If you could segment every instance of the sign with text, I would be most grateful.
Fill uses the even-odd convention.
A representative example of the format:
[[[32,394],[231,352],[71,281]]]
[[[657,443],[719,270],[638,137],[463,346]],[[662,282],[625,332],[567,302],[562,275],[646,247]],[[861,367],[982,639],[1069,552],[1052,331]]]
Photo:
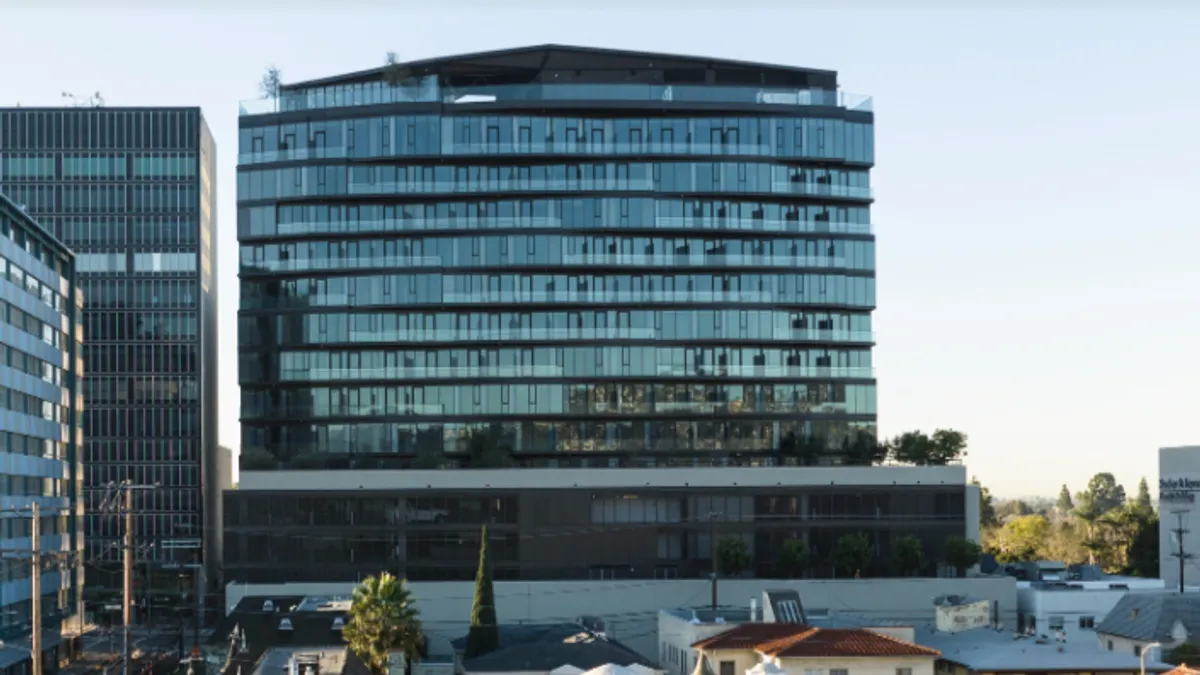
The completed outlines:
[[[1160,489],[1159,498],[1161,502],[1176,503],[1195,503],[1197,492],[1200,492],[1200,479],[1184,478],[1160,478]]]

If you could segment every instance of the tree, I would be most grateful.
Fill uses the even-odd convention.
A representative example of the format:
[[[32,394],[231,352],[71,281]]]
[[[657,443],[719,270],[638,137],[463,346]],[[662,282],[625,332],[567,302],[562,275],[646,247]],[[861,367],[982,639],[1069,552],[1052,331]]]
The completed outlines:
[[[477,430],[468,437],[467,444],[468,463],[471,468],[507,468],[515,465],[511,446],[497,444],[495,434],[487,431]]]
[[[932,448],[932,455],[929,464],[940,465],[946,465],[960,460],[967,455],[967,434],[951,429],[936,429],[931,436]]]
[[[1162,651],[1160,660],[1166,663],[1174,665],[1182,665],[1189,662],[1194,664],[1200,661],[1200,646],[1192,642],[1185,642],[1172,648]]]
[[[282,85],[281,76],[281,71],[276,65],[272,65],[267,68],[260,81],[259,86],[260,92],[263,99],[278,99]]]
[[[980,523],[982,528],[986,528],[995,525],[997,522],[994,500],[989,490],[981,484],[977,477],[972,477],[971,483],[980,489]]]
[[[811,555],[809,547],[804,540],[793,538],[784,541],[779,553],[777,564],[780,572],[785,578],[792,579],[802,577],[808,567]]]
[[[465,652],[465,658],[469,659],[489,653],[499,648],[499,632],[488,549],[487,529],[485,524],[481,531],[481,538],[478,567],[475,585],[475,594],[470,619],[470,625]]]
[[[385,57],[385,65],[383,71],[383,80],[388,86],[395,87],[401,86],[407,80],[411,79],[412,73],[410,69],[399,61],[397,53],[393,51],[388,51]]]
[[[1139,482],[1138,487],[1138,491],[1133,503],[1133,507],[1138,514],[1148,515],[1153,513],[1154,507],[1146,479],[1143,477]]]
[[[836,571],[847,577],[853,577],[860,576],[863,569],[869,566],[874,556],[874,550],[867,535],[862,533],[850,533],[837,538],[832,555],[832,559]]]
[[[1101,515],[1121,506],[1126,502],[1126,495],[1123,487],[1116,483],[1113,474],[1105,472],[1096,474],[1089,482],[1085,493],[1090,499],[1095,510]]]
[[[747,544],[742,538],[729,536],[722,539],[718,542],[716,554],[718,559],[718,571],[728,576],[739,576],[749,568],[752,562]]]
[[[1129,543],[1126,573],[1135,576],[1153,578],[1159,574],[1160,557],[1159,538],[1159,515],[1154,513],[1141,521],[1132,539]]]
[[[1063,484],[1060,491],[1056,505],[1057,509],[1064,514],[1069,514],[1074,510],[1075,505],[1072,499],[1070,491],[1065,483]]]
[[[961,432],[949,429],[937,429],[929,436],[920,431],[906,432],[895,438],[890,444],[892,455],[896,461],[917,465],[947,465],[962,458],[966,454],[967,436]]]
[[[945,546],[945,562],[955,568],[958,577],[965,577],[967,570],[980,562],[981,550],[978,544],[972,540],[961,537],[952,536],[947,539]]]
[[[893,543],[893,561],[898,572],[903,576],[908,576],[919,572],[925,565],[925,557],[922,543],[917,537],[909,535],[898,537]]]
[[[899,462],[917,465],[927,465],[933,453],[932,440],[925,434],[919,431],[901,433],[890,442],[890,448],[893,459]]]
[[[270,469],[278,467],[278,462],[274,455],[267,451],[259,448],[245,448],[239,455],[239,468],[243,471],[249,471]]]
[[[793,431],[789,431],[780,441],[779,453],[787,457],[793,457],[799,466],[811,466],[818,463],[827,446],[825,440],[818,436],[798,435]]]
[[[425,644],[418,612],[404,581],[384,571],[380,575],[368,577],[354,589],[347,621],[342,634],[350,648],[364,663],[372,675],[387,675],[389,651],[397,650],[402,651],[408,664],[419,660]]]
[[[422,448],[418,450],[413,460],[411,465],[413,469],[422,469],[426,470],[443,468],[446,464],[446,456],[441,452],[434,450]]]
[[[859,466],[869,466],[883,462],[887,457],[890,451],[888,446],[879,442],[873,434],[863,431],[858,431],[852,438],[848,437],[843,440],[842,448],[844,460],[847,464]]]
[[[1050,532],[1050,523],[1043,515],[1027,515],[1013,518],[994,533],[993,548],[998,561],[1005,562],[1029,561],[1037,558],[1044,546]]]

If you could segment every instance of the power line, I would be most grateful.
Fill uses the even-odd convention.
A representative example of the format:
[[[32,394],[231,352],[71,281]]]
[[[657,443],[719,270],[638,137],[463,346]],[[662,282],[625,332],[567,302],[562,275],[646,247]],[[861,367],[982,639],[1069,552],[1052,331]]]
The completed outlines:
[[[135,491],[158,489],[158,484],[151,485],[135,484],[127,480],[120,483],[110,483],[105,490],[105,495],[101,500],[100,511],[124,516],[123,558],[124,576],[122,599],[123,631],[123,643],[122,654],[124,675],[130,675],[131,663],[131,632],[133,620],[132,609],[132,592],[134,559],[137,554],[137,549],[134,542],[134,519],[133,496]]]

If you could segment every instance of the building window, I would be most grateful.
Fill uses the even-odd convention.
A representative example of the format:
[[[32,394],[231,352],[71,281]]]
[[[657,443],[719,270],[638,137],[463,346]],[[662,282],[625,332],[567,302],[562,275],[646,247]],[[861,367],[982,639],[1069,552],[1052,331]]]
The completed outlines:
[[[829,671],[829,675],[848,675],[848,669],[837,669],[831,668]]]
[[[1063,630],[1064,626],[1064,618],[1061,616],[1051,615],[1048,620],[1048,629],[1052,631]]]
[[[1140,645],[1134,645],[1133,648],[1133,652],[1134,656],[1141,656],[1142,648]]]
[[[1093,629],[1095,624],[1095,620],[1094,616],[1081,616],[1078,623],[1080,629]]]
[[[912,668],[895,668],[896,675],[912,675]]]
[[[1113,641],[1111,640],[1107,640],[1107,650],[1109,651],[1113,651]]]
[[[732,661],[721,661],[719,665],[719,675],[735,675],[735,663]]]

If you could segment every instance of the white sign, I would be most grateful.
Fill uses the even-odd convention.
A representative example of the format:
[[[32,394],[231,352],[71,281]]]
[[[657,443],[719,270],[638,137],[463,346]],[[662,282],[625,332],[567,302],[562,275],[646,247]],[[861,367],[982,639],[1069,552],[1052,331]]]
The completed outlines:
[[[990,626],[990,602],[985,600],[965,604],[949,606],[938,606],[936,618],[937,629],[942,632],[954,633]]]

